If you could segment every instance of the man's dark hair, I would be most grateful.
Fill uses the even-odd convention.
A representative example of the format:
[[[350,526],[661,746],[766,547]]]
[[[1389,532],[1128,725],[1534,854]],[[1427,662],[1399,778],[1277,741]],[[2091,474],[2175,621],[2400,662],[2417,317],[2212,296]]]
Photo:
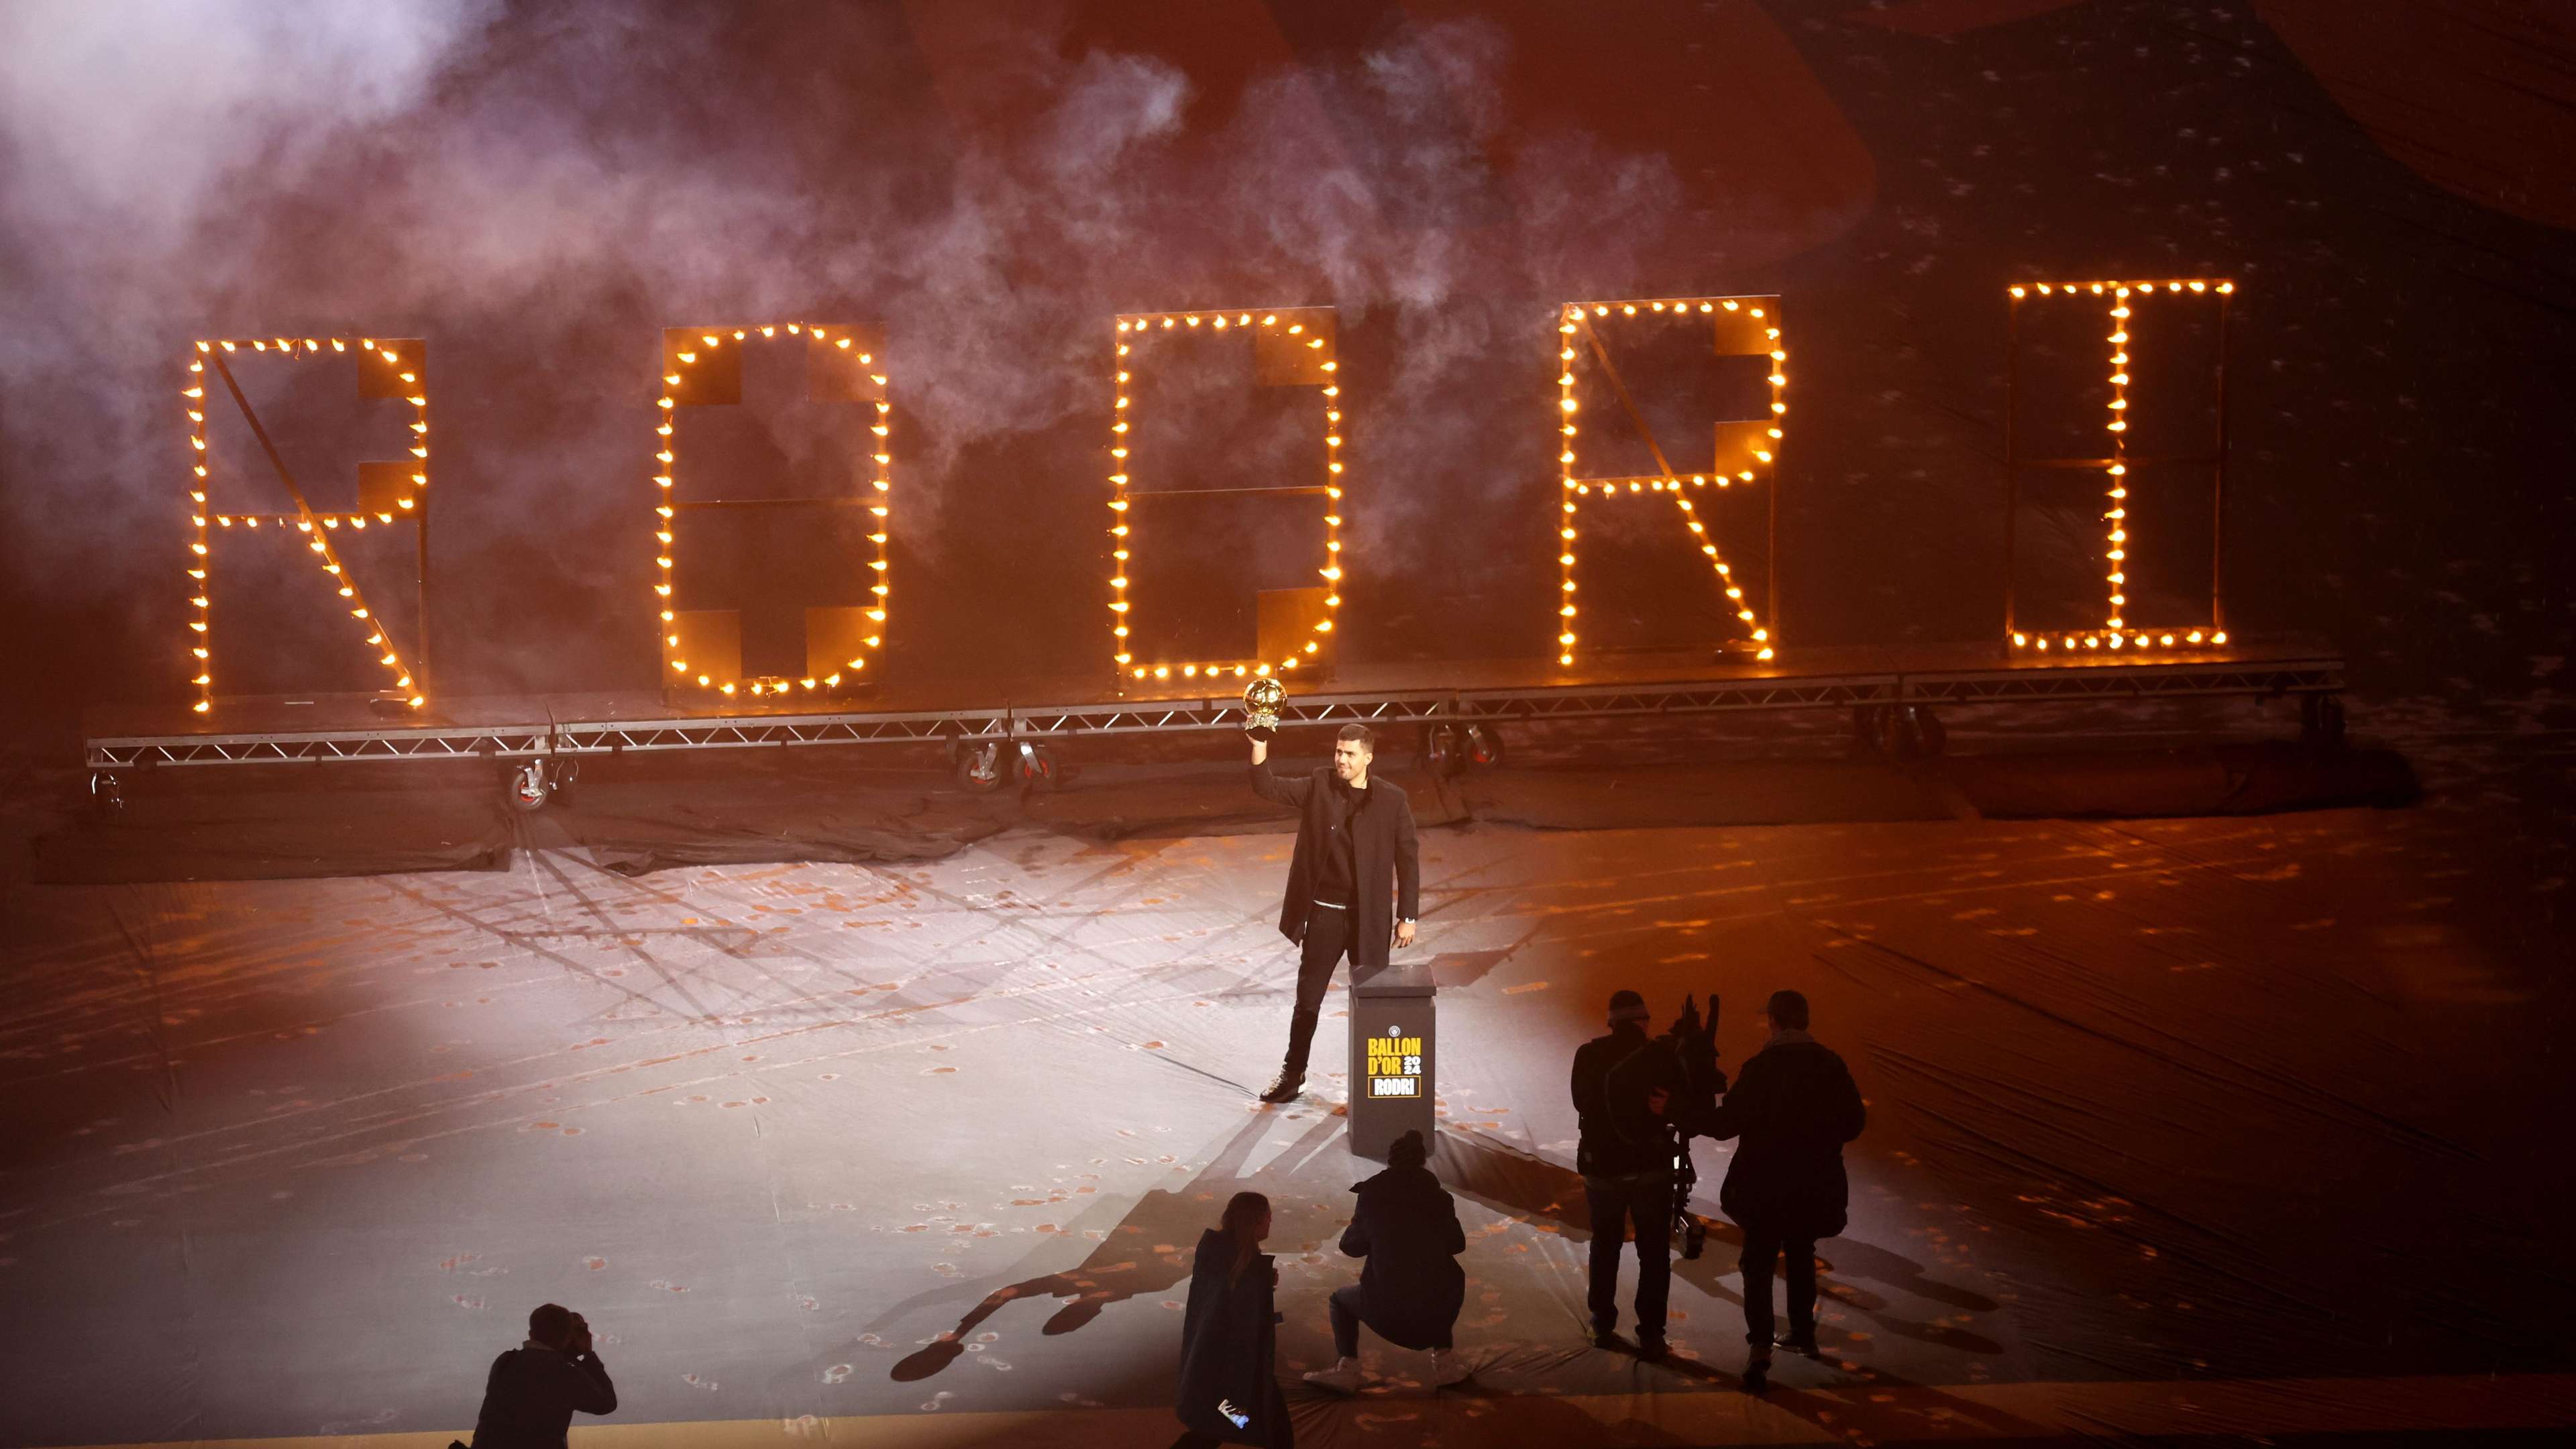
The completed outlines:
[[[1615,991],[1609,1001],[1609,1022],[1614,1026],[1624,1021],[1644,1022],[1648,1017],[1647,1005],[1641,995],[1632,990]]]
[[[1376,738],[1373,731],[1363,725],[1354,723],[1343,725],[1336,736],[1339,741],[1356,742],[1373,755]]]
[[[1420,1129],[1412,1129],[1400,1136],[1389,1148],[1388,1163],[1391,1168],[1423,1167],[1427,1161],[1428,1148]]]
[[[528,1323],[529,1337],[540,1344],[560,1345],[570,1337],[572,1332],[572,1314],[568,1309],[553,1303],[545,1303],[531,1311]]]
[[[1786,989],[1774,992],[1766,1003],[1766,1014],[1774,1024],[1784,1029],[1805,1030],[1810,1022],[1809,1005],[1803,993]]]

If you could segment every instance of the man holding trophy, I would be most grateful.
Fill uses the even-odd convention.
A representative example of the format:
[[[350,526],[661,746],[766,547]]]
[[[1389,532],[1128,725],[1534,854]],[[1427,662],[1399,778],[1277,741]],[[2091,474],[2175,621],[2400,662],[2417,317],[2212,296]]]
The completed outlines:
[[[1279,930],[1302,949],[1287,1051],[1279,1074],[1259,1099],[1273,1104],[1292,1101],[1300,1094],[1322,1003],[1337,965],[1347,955],[1355,972],[1387,965],[1392,949],[1414,944],[1419,906],[1419,867],[1415,825],[1409,801],[1400,788],[1370,780],[1374,735],[1358,723],[1341,728],[1330,766],[1300,778],[1274,776],[1266,760],[1287,692],[1277,680],[1262,677],[1245,690],[1246,731],[1251,737],[1251,783],[1264,800],[1301,812],[1283,903]]]

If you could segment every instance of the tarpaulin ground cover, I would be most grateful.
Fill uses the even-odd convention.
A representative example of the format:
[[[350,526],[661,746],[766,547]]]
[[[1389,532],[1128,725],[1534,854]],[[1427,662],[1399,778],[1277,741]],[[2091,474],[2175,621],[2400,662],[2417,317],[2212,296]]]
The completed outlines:
[[[566,845],[520,852],[503,872],[13,889],[1,1072],[12,1104],[0,1213],[9,1440],[49,1444],[463,1429],[486,1363],[537,1300],[567,1301],[598,1323],[632,1423],[865,1424],[959,1415],[958,1440],[1131,1442],[1169,1397],[1187,1245],[1237,1187],[1271,1194],[1287,1269],[1284,1370],[1328,1354],[1321,1297],[1353,1272],[1329,1251],[1356,1178],[1329,1096],[1274,1111],[1248,1104],[1283,1036],[1291,960],[1269,925],[1288,838],[1275,832],[1103,840],[1015,830],[930,862],[695,866],[628,877]],[[1996,1438],[2261,1423],[2275,1433],[2352,1428],[2353,1404],[2403,1402],[2394,1425],[2565,1427],[2567,1112],[2564,867],[2474,800],[2415,810],[2149,821],[1917,821],[1550,831],[1476,823],[1425,834],[1426,950],[1443,985],[1442,1171],[1468,1222],[1470,1392],[1430,1402],[1403,1354],[1374,1357],[1386,1381],[1354,1405],[1292,1390],[1310,1443],[1736,1442]],[[1732,1231],[1677,1275],[1674,1366],[1654,1368],[1580,1347],[1585,1240],[1564,1064],[1619,985],[1669,1011],[1683,991],[1721,990],[1728,1061],[1754,1049],[1753,1002],[1781,984],[1803,988],[1873,1102],[1872,1129],[1853,1150],[1853,1227],[1828,1244],[1827,1363],[1788,1362],[1772,1405],[1741,1408]],[[1726,1152],[1700,1146],[1706,1210]],[[1318,1065],[1342,1065],[1337,1018]]]

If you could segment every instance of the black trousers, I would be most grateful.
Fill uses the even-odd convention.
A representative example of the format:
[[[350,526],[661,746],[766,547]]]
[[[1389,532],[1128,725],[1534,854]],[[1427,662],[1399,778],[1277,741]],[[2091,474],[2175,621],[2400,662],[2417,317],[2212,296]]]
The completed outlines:
[[[1297,989],[1283,1071],[1292,1076],[1302,1076],[1306,1071],[1322,1004],[1337,966],[1348,955],[1352,944],[1351,911],[1312,906],[1303,939]]]
[[[1359,1330],[1369,1317],[1369,1297],[1361,1284],[1354,1283],[1335,1290],[1328,1298],[1328,1310],[1332,1333],[1338,1355],[1344,1358],[1357,1358],[1359,1351]],[[1444,1330],[1432,1344],[1433,1348],[1445,1350],[1452,1346],[1451,1329]]]
[[[1603,1333],[1614,1331],[1617,1325],[1616,1295],[1622,1240],[1633,1226],[1639,1266],[1635,1306],[1639,1334],[1645,1337],[1661,1337],[1665,1331],[1671,1272],[1672,1184],[1670,1173],[1646,1173],[1613,1178],[1585,1177],[1584,1184],[1591,1229],[1588,1304],[1593,1325]]]
[[[1774,1260],[1786,1256],[1787,1313],[1791,1335],[1812,1341],[1816,1327],[1817,1279],[1815,1269],[1815,1239],[1792,1238],[1749,1224],[1742,1224],[1743,1240],[1740,1260],[1747,1337],[1756,1357],[1766,1357],[1774,1336],[1772,1293]]]

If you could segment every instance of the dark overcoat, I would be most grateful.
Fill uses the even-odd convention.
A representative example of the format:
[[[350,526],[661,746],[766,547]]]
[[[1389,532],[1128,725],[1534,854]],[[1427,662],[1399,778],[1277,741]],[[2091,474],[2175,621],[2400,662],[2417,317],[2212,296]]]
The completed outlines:
[[[1673,1168],[1675,1155],[1669,1124],[1649,1111],[1646,1097],[1654,1086],[1677,1091],[1680,1076],[1669,1053],[1661,1050],[1637,1023],[1623,1023],[1606,1035],[1589,1040],[1577,1049],[1571,1075],[1571,1093],[1579,1124],[1577,1171],[1588,1178],[1613,1178]],[[1628,1067],[1627,1092],[1613,1091],[1613,1073]]]
[[[1404,791],[1382,777],[1372,781],[1364,807],[1342,819],[1342,808],[1334,796],[1334,774],[1328,766],[1302,778],[1280,778],[1264,763],[1251,766],[1252,789],[1263,798],[1301,813],[1279,927],[1288,940],[1302,942],[1313,906],[1318,854],[1327,847],[1337,826],[1351,832],[1355,866],[1350,957],[1355,969],[1382,967],[1388,963],[1394,920],[1419,917],[1419,866],[1415,822]]]
[[[525,1346],[499,1354],[491,1367],[472,1442],[474,1449],[565,1449],[570,1419],[576,1411],[604,1416],[617,1408],[617,1395],[602,1362],[593,1353],[577,1359],[549,1347]]]
[[[1463,1305],[1466,1278],[1456,1258],[1467,1247],[1452,1198],[1433,1173],[1422,1167],[1389,1168],[1353,1186],[1358,1199],[1353,1220],[1339,1241],[1342,1254],[1366,1259],[1360,1282],[1366,1301],[1365,1323],[1386,1340],[1412,1350],[1446,1344]]]
[[[1867,1109],[1841,1056],[1801,1034],[1772,1042],[1746,1062],[1713,1116],[1705,1134],[1718,1139],[1740,1138],[1719,1196],[1722,1210],[1739,1224],[1800,1241],[1838,1235],[1847,1224],[1847,1180],[1840,1149],[1864,1130]]]
[[[1229,1234],[1210,1228],[1198,1243],[1185,1315],[1176,1415],[1191,1432],[1214,1441],[1293,1449],[1293,1429],[1275,1371],[1275,1288],[1272,1256],[1258,1253],[1239,1275],[1232,1272],[1236,1244]]]

